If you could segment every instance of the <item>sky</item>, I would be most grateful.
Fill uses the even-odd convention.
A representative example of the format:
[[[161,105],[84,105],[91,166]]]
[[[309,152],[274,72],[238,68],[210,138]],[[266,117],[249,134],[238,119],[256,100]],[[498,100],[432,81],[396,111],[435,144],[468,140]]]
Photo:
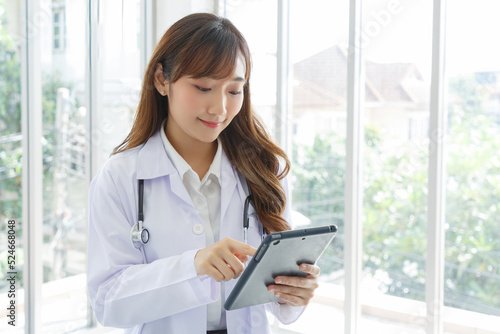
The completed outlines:
[[[393,63],[402,62],[415,64],[426,81],[430,83],[432,59],[433,0],[364,0],[362,9],[363,25],[361,36],[363,43],[362,53],[366,60],[381,63]],[[447,4],[446,19],[446,73],[448,77],[483,71],[500,71],[500,43],[496,42],[500,33],[500,0],[448,0]],[[349,12],[349,0],[290,0],[290,33],[289,58],[292,65],[335,45],[348,46]],[[242,32],[248,42],[253,55],[254,70],[252,74],[254,83],[253,88],[255,96],[259,96],[263,105],[272,105],[275,98],[275,77],[268,74],[276,72],[276,42],[277,10],[275,1],[263,0],[228,0],[227,15]]]
[[[430,75],[432,48],[432,12],[433,0],[370,0],[364,2],[362,14],[364,24],[361,34],[365,58],[377,62],[387,63],[396,62],[409,62],[417,64],[425,78]],[[500,0],[453,0],[447,1],[446,52],[446,66],[450,75],[466,72],[487,71],[500,71],[500,44],[498,40],[500,33],[500,21],[498,17],[500,10]],[[315,0],[307,1],[291,0],[291,46],[292,62],[299,61],[335,44],[348,45],[348,1]]]

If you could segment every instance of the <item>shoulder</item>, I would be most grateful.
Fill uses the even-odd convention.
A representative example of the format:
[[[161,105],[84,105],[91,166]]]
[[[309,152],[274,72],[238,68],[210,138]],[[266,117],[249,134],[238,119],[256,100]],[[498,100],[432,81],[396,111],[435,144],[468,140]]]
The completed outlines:
[[[137,162],[139,153],[143,145],[118,153],[110,157],[103,165],[92,181],[90,186],[102,185],[106,184],[108,186],[111,184],[126,184],[126,181],[132,181],[136,179],[137,172],[136,171]]]

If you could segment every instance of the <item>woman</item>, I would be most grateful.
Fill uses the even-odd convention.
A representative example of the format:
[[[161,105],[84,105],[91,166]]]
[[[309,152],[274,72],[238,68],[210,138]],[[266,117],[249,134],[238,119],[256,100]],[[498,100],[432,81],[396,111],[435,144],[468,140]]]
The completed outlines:
[[[88,292],[98,322],[106,326],[128,328],[127,333],[257,333],[270,333],[266,311],[271,311],[281,322],[288,323],[296,320],[310,300],[317,286],[318,267],[314,265],[301,266],[307,277],[276,277],[276,283],[267,288],[283,301],[225,312],[222,306],[244,268],[244,264],[254,253],[264,234],[289,229],[290,209],[286,206],[288,161],[285,153],[272,142],[251,109],[249,82],[251,63],[248,46],[240,32],[226,19],[210,14],[192,14],[176,22],[165,34],[155,49],[145,73],[140,102],[131,132],[118,147],[91,184],[89,196]],[[143,180],[144,204],[144,226],[149,232],[150,240],[142,240],[138,225],[139,180]],[[244,242],[242,221],[244,202],[251,192],[255,209],[251,212],[248,231],[248,244]],[[131,228],[137,233],[133,247],[130,242]]]

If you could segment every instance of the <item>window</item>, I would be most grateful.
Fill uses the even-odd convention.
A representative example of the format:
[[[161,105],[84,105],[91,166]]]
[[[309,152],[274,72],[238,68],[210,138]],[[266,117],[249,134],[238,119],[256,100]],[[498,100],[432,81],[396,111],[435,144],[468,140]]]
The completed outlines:
[[[97,173],[98,169],[109,157],[113,149],[123,141],[130,130],[138,103],[143,73],[141,73],[141,51],[138,46],[137,39],[143,32],[141,25],[141,18],[137,13],[141,13],[140,0],[123,2],[119,1],[100,2],[100,15],[103,21],[100,28],[100,39],[97,41],[101,56],[101,62],[95,65],[95,82],[97,95],[94,116],[92,149],[94,158],[93,173]]]
[[[290,89],[293,112],[289,120],[296,130],[292,138],[292,146],[288,153],[292,161],[291,185],[292,189],[292,207],[295,213],[294,223],[297,228],[334,224],[338,225],[339,231],[334,241],[327,249],[318,263],[322,271],[321,280],[331,287],[329,295],[341,302],[344,277],[344,208],[346,127],[347,109],[347,73],[348,7],[346,3],[325,0],[301,1],[290,1],[290,24],[289,53],[292,85]],[[325,308],[316,308],[316,333],[320,333],[327,328],[332,316],[343,317],[342,311]],[[324,37],[310,38],[319,35]]]
[[[0,230],[0,304],[9,305],[9,298],[16,301],[15,330],[32,332],[32,328],[52,333],[73,332],[91,325],[92,314],[87,304],[86,275],[87,188],[90,175],[89,153],[93,154],[96,165],[100,156],[106,157],[126,134],[120,127],[129,128],[138,95],[140,58],[136,41],[141,32],[140,1],[128,2],[107,2],[101,6],[101,15],[107,22],[100,27],[103,32],[100,48],[107,61],[104,71],[92,73],[92,87],[100,86],[98,103],[91,110],[98,126],[93,128],[91,141],[89,127],[88,54],[90,50],[86,38],[89,2],[82,0],[69,1],[28,1],[25,8],[17,1],[0,1],[0,75],[2,79],[0,86],[0,202],[2,223]],[[8,271],[9,233],[13,227],[16,233],[16,263]],[[7,312],[0,312],[0,332],[12,330]],[[29,269],[31,273],[28,284],[32,290],[23,291],[23,274]],[[121,39],[107,33],[117,25],[123,34]],[[30,235],[29,247],[25,247],[26,235],[34,225],[39,232]],[[30,52],[22,64],[22,43],[27,43]],[[6,280],[13,271],[17,272],[14,286]],[[23,202],[28,196],[31,206],[23,213]],[[29,87],[30,95],[23,98],[21,87]],[[27,15],[29,35],[22,33]],[[22,66],[31,69],[23,78],[21,70]],[[15,297],[8,296],[15,285]],[[23,144],[30,149],[23,152]],[[35,254],[35,260],[26,261]],[[27,308],[35,312],[24,313]],[[102,73],[98,80],[96,73]],[[41,154],[37,160],[38,148]],[[23,173],[30,173],[26,179]]]
[[[86,99],[85,70],[87,46],[85,36],[86,19],[81,13],[86,13],[86,1],[79,0],[68,2],[52,2],[52,32],[49,25],[42,25],[40,30],[41,48],[41,70],[42,114],[43,188],[42,192],[43,212],[42,241],[41,257],[43,278],[41,307],[46,312],[40,321],[44,331],[55,332],[78,329],[87,326],[86,307],[86,288],[85,273],[86,269],[87,189],[87,170],[88,132],[85,126],[88,107]],[[50,11],[49,4],[41,3],[40,12],[47,16]],[[53,48],[43,41],[53,39]],[[50,310],[64,309],[68,312],[50,312]],[[72,42],[66,45],[66,38]]]
[[[494,14],[500,9],[499,5],[496,1],[484,0],[473,4],[466,1],[453,1],[448,4],[447,15],[448,22],[447,29],[448,98],[447,111],[448,126],[445,141],[447,149],[446,156],[446,228],[444,304],[452,307],[491,315],[500,316],[500,301],[497,297],[500,293],[500,254],[498,244],[500,234],[498,217],[500,198],[500,107],[498,103],[500,94],[500,65],[498,61],[500,54],[500,47],[486,38],[489,31],[499,31],[500,23]],[[467,27],[463,26],[462,17],[467,16]],[[457,58],[453,55],[464,55]]]
[[[7,7],[4,2],[0,0],[0,152],[0,302],[2,306],[2,313],[0,313],[0,331],[3,332],[14,324],[20,327],[24,327],[24,321],[19,315],[19,310],[22,304],[24,253],[23,235],[25,224],[23,220],[22,175],[23,140],[21,122],[21,54],[20,45],[22,41],[18,34],[21,28],[18,21],[8,19],[19,13],[20,8],[15,5]],[[10,309],[12,300],[14,304],[14,310]],[[17,315],[11,318],[12,312]],[[10,320],[15,322],[9,324]]]
[[[405,1],[397,2],[377,1],[363,4],[362,11],[363,20],[361,45],[365,63],[364,131],[363,164],[363,274],[360,291],[362,305],[376,306],[388,313],[393,312],[398,308],[399,302],[386,296],[396,296],[412,300],[425,301],[427,208],[428,164],[428,131],[429,113],[432,24],[432,11],[431,2],[415,2]],[[370,317],[370,313],[363,313],[364,318]],[[379,303],[384,298],[385,304]]]
[[[53,10],[52,15],[53,19],[52,23],[53,27],[52,33],[53,39],[53,51],[61,51],[65,50],[66,46],[66,12],[64,3],[55,2],[53,6]]]
[[[216,11],[230,18],[246,37],[253,53],[252,103],[274,137],[286,149],[294,165],[291,174],[292,205],[295,227],[335,223],[340,232],[319,263],[323,270],[322,283],[315,299],[299,321],[289,326],[275,325],[272,332],[321,333],[343,332],[410,333],[454,333],[477,332],[499,333],[500,262],[498,216],[500,209],[500,49],[490,36],[500,28],[496,15],[500,10],[496,0],[448,1],[377,0],[373,1],[288,0],[120,1],[29,1],[0,0],[0,247],[0,305],[9,304],[7,269],[15,271],[17,316],[15,332],[29,332],[34,324],[49,333],[82,332],[93,325],[85,291],[86,203],[88,181],[128,133],[138,101],[144,67],[149,58],[153,37],[160,37],[170,24],[192,11]],[[430,198],[439,197],[437,188],[444,186],[443,219],[433,217]],[[349,69],[359,59],[349,44],[349,36],[356,36],[364,70],[356,77]],[[348,166],[353,157],[359,157],[359,176],[363,176],[358,194]],[[9,267],[9,229],[15,225],[16,266]],[[440,71],[436,48],[432,50],[432,42],[440,42],[446,53],[446,72]],[[351,231],[362,244],[362,256],[354,256],[345,231]],[[359,134],[349,111],[357,95],[362,97],[360,109],[353,108],[362,121]],[[362,198],[359,219],[350,222],[350,203],[356,200],[349,193]],[[440,87],[447,89],[440,93],[446,103],[442,106],[431,100],[430,87]],[[0,312],[0,332],[11,331],[6,310]],[[429,226],[444,231],[444,238],[430,241]],[[441,179],[434,148],[444,146],[436,155],[443,159],[444,175]],[[360,18],[351,9],[361,8],[363,21],[356,26],[349,24]],[[441,114],[446,122],[445,132],[434,123]],[[445,44],[435,34],[444,22]],[[41,267],[41,281],[26,276]],[[437,258],[440,268],[430,271],[429,263]],[[361,147],[351,150],[350,139],[358,140]],[[40,242],[31,234],[40,227]],[[437,305],[438,316],[425,308]],[[348,277],[360,278],[353,285],[346,281]],[[432,17],[440,8],[446,15]],[[25,43],[32,49],[23,57]],[[442,263],[440,254],[431,252],[443,248]],[[362,224],[362,232],[350,228]],[[428,286],[443,286],[439,292]],[[31,290],[25,291],[24,278]],[[27,260],[32,255],[41,261]]]
[[[276,134],[277,123],[276,110],[276,76],[269,73],[276,74],[277,45],[276,47],[277,33],[276,29],[277,21],[277,1],[253,0],[243,0],[241,1],[223,1],[226,5],[220,9],[225,10],[225,15],[235,24],[245,37],[252,53],[253,69],[250,83],[252,88],[252,101],[255,110],[271,133]],[[259,17],[259,24],[255,25],[255,18]]]

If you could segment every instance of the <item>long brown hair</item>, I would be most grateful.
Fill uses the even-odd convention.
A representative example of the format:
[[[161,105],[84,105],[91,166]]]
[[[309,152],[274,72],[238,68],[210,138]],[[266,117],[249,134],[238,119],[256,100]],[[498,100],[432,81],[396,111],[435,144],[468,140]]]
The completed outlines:
[[[246,83],[243,90],[244,98],[241,110],[228,126],[220,135],[222,146],[229,160],[246,179],[253,197],[254,204],[260,221],[267,232],[281,231],[290,229],[290,225],[282,217],[286,204],[285,192],[280,181],[289,173],[290,165],[286,153],[273,142],[261,122],[256,116],[251,106],[249,81],[251,68],[251,59],[248,46],[243,36],[229,20],[207,13],[199,13],[186,16],[172,25],[166,32],[155,49],[145,72],[140,100],[132,129],[123,142],[113,150],[114,154],[142,145],[159,130],[163,121],[168,117],[168,97],[161,95],[154,86],[154,74],[158,63],[162,64],[164,77],[172,84],[184,75],[196,78],[209,77],[217,79],[227,78],[234,72],[238,57],[244,57],[246,68]],[[283,164],[280,169],[280,158]]]

